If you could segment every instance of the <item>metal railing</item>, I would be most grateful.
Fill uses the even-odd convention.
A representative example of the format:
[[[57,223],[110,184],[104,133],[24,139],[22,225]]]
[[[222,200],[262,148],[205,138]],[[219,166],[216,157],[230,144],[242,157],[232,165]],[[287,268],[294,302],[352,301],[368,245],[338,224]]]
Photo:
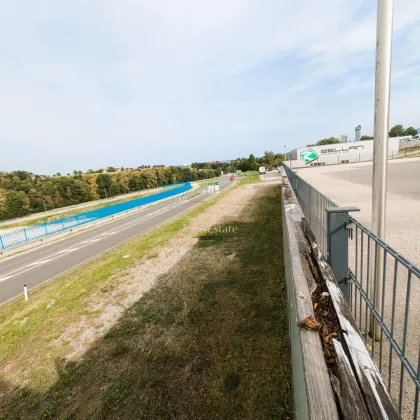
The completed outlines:
[[[348,216],[342,229],[347,229],[348,253],[347,257],[348,265],[346,280],[349,299],[348,303],[363,338],[387,385],[388,390],[403,419],[420,419],[419,406],[420,378],[420,350],[419,346],[420,324],[420,270],[386,243],[371,232],[353,217]],[[294,190],[299,203],[324,254],[329,261],[328,245],[331,240],[329,229],[327,209],[339,208],[338,206],[284,165],[285,171]],[[383,266],[379,271],[377,265],[379,253],[383,253]],[[381,299],[377,299],[379,286],[382,288]]]
[[[324,255],[327,255],[327,218],[326,209],[331,208],[338,207],[337,205],[296,174],[287,166],[283,164],[283,166],[305,216],[308,221]]]
[[[414,155],[416,156],[420,154],[420,146],[408,146],[410,147],[400,148],[399,153],[399,157],[409,157],[413,155]]]
[[[185,192],[192,188],[190,183],[183,183],[159,193],[121,203],[66,217],[24,228],[19,229],[0,235],[0,250],[7,249],[16,246],[38,239],[88,223],[97,220],[123,212]]]

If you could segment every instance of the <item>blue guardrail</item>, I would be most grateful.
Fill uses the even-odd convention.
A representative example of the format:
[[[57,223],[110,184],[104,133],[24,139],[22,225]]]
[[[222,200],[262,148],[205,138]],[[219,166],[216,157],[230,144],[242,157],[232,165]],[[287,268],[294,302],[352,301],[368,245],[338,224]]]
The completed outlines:
[[[109,206],[78,214],[20,229],[0,235],[0,250],[5,249],[60,232],[77,226],[113,215],[173,196],[190,190],[192,187],[190,183],[175,184],[173,188],[156,194]]]

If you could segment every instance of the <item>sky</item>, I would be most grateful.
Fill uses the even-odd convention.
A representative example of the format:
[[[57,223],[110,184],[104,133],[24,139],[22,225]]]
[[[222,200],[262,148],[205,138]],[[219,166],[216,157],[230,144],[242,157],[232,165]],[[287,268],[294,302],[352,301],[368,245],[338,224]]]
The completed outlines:
[[[361,124],[363,134],[373,134],[375,48],[376,36],[376,2],[372,0],[359,1],[337,0],[210,0],[2,0],[0,6],[0,170],[9,171],[20,169],[43,174],[63,173],[112,166],[136,167],[143,164],[183,164],[188,162],[232,159],[253,154],[260,157],[266,149],[281,153],[326,137],[346,135],[354,139],[354,126]],[[390,125],[420,126],[420,2],[416,0],[395,0],[394,31]]]

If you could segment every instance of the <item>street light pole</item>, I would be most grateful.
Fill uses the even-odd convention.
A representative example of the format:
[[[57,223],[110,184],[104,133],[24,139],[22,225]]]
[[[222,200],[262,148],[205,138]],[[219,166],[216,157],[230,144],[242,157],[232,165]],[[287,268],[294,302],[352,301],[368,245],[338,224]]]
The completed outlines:
[[[286,151],[287,147],[285,144],[284,148],[285,148],[284,160],[287,161],[287,152]]]
[[[375,86],[374,131],[373,169],[372,192],[372,232],[381,239],[385,240],[386,210],[387,176],[389,124],[390,94],[392,47],[393,12],[394,0],[378,0],[377,13],[376,65]],[[382,282],[384,255],[383,250],[379,245],[376,258],[371,290],[373,299],[377,309],[381,307],[382,297]],[[370,332],[373,339],[380,340],[380,327],[372,315],[370,321]],[[373,287],[375,281],[377,287]]]

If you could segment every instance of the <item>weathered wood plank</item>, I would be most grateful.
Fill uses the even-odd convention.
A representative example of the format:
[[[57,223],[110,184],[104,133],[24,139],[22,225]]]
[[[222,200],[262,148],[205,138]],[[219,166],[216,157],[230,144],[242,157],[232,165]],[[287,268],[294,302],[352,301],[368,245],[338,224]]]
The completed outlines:
[[[300,336],[306,391],[310,418],[315,420],[322,419],[338,419],[338,413],[326,363],[324,358],[321,340],[318,331],[300,330]],[[285,229],[288,236],[289,253],[291,261],[293,285],[295,291],[297,316],[296,323],[310,316],[314,317],[311,295],[308,285],[307,276],[310,267],[304,267],[307,262],[302,256],[302,241],[299,241],[299,235],[302,239],[300,223],[303,215],[287,179],[283,179],[282,191],[283,195],[283,207],[286,222]]]
[[[371,358],[348,306],[337,283],[331,268],[324,257],[306,220],[302,220],[302,227],[310,243],[314,258],[318,266],[329,292],[343,332],[342,336],[353,366],[353,371],[356,376],[368,410],[372,419],[387,419],[394,420],[401,419],[393,404],[379,371]]]
[[[339,379],[339,389],[335,390],[339,396],[342,411],[345,419],[369,419],[370,417],[362,394],[354,374],[350,361],[341,344],[337,339],[332,339],[336,354],[337,360],[336,367]]]

